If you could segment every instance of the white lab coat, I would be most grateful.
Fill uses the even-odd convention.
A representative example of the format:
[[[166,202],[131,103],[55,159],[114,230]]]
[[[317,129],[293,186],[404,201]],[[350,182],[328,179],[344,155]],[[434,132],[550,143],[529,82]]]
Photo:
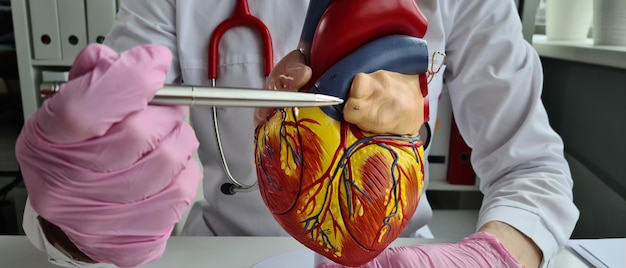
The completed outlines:
[[[430,52],[444,50],[447,54],[446,69],[437,75],[429,87],[431,108],[430,124],[434,125],[437,115],[438,99],[445,79],[459,129],[468,144],[473,147],[472,164],[480,179],[480,188],[485,196],[477,226],[495,220],[506,222],[533,239],[541,249],[546,259],[551,259],[569,238],[578,216],[578,211],[572,201],[572,182],[567,163],[564,159],[562,141],[550,127],[540,99],[542,84],[542,71],[537,54],[522,37],[521,26],[513,1],[494,0],[474,1],[442,0],[416,0],[429,22],[426,38]],[[114,28],[105,42],[119,52],[144,43],[164,45],[171,49],[175,58],[166,82],[207,86],[207,45],[214,28],[231,14],[236,1],[210,0],[133,0],[122,2]],[[286,235],[272,217],[257,191],[226,196],[220,192],[220,186],[227,181],[222,168],[215,140],[210,108],[195,107],[191,111],[191,119],[201,144],[198,152],[204,168],[203,192],[204,199],[194,203],[183,233],[189,235]],[[239,27],[226,32],[220,44],[219,73],[218,86],[263,87],[261,45],[257,36],[247,28]],[[231,171],[236,178],[248,184],[256,179],[253,157],[253,110],[245,108],[219,108],[219,119],[223,145]],[[251,12],[266,24],[272,35],[275,63],[297,46],[308,0],[257,0],[249,2]],[[429,222],[433,213],[424,195],[413,220],[404,233],[407,237]]]

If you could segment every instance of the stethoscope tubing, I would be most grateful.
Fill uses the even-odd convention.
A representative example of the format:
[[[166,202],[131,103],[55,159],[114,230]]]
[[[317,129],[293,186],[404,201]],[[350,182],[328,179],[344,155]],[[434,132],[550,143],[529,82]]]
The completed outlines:
[[[257,31],[260,35],[263,42],[265,66],[265,76],[268,76],[273,67],[273,49],[271,36],[268,28],[263,22],[251,14],[249,8],[247,0],[237,0],[234,10],[233,15],[225,20],[217,26],[211,36],[208,47],[208,78],[211,82],[212,86],[215,87],[218,74],[219,44],[221,39],[225,32],[232,28],[240,26],[247,26]],[[245,184],[234,178],[230,171],[221,141],[217,112],[217,107],[212,108],[215,135],[222,166],[226,176],[229,182],[222,184],[220,189],[222,193],[229,195],[233,195],[238,192],[249,192],[257,189],[258,185],[256,181],[252,184]]]

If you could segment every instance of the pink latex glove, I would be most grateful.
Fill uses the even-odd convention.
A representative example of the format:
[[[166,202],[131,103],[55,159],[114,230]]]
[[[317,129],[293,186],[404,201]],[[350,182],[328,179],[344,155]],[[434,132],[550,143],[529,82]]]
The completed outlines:
[[[440,268],[448,267],[477,268],[514,268],[524,267],[512,255],[493,235],[483,232],[478,232],[454,244],[427,244],[414,246],[390,248],[384,251],[375,259],[360,268],[414,268],[418,267],[423,268],[427,267]],[[335,268],[346,267],[331,262],[323,257],[316,256],[316,268]]]
[[[171,62],[171,54],[167,48],[150,45],[140,46],[119,54],[102,45],[90,45],[79,54],[70,72],[70,81],[63,85],[60,92],[44,102],[43,106],[27,120],[16,144],[16,151],[32,206],[40,216],[59,227],[80,250],[95,261],[114,264],[121,267],[137,266],[158,259],[162,254],[171,231],[193,199],[202,176],[198,165],[191,156],[197,150],[198,142],[191,127],[184,121],[187,109],[182,107],[146,105],[162,85]]]

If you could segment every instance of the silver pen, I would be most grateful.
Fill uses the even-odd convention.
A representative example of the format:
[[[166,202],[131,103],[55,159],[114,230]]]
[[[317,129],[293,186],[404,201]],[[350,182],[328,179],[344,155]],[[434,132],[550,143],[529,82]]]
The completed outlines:
[[[329,95],[300,92],[281,91],[246,88],[214,87],[175,85],[166,85],[158,91],[154,98],[150,103],[160,105],[210,106],[233,107],[303,107],[330,106],[343,103],[342,99]],[[50,97],[60,90],[62,83],[54,82],[45,82],[40,85],[40,93],[43,98]]]

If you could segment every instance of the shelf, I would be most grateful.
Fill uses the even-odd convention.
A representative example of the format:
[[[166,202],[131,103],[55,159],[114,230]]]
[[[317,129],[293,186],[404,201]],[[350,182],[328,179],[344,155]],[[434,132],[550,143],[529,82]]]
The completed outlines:
[[[45,66],[56,67],[71,67],[73,63],[73,59],[69,60],[37,60],[33,59],[32,61],[32,65],[34,66],[47,67]]]
[[[583,41],[549,41],[545,35],[533,35],[533,46],[540,56],[565,60],[599,65],[617,68],[626,69],[626,46],[606,46],[594,45],[592,39],[587,39]]]
[[[479,191],[479,189],[478,185],[457,185],[451,184],[443,180],[430,180],[428,186],[427,190],[432,191]]]

